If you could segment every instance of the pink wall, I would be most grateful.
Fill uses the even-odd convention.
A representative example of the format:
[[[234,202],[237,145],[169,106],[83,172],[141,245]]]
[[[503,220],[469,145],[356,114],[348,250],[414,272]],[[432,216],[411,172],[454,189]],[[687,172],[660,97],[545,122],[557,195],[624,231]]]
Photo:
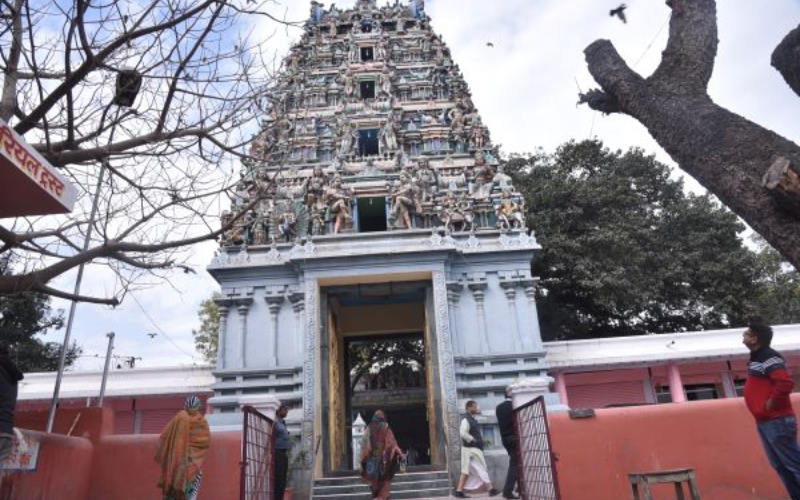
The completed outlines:
[[[597,410],[595,418],[571,420],[565,412],[550,416],[553,450],[559,456],[558,467],[562,498],[582,498],[589,492],[594,500],[616,500],[630,498],[631,492],[627,480],[627,473],[680,468],[695,468],[702,500],[764,500],[783,499],[787,497],[774,471],[769,465],[762,450],[753,421],[741,398],[602,410]],[[654,489],[656,499],[674,499],[675,492],[669,485]],[[796,410],[800,410],[800,395],[795,395],[792,400]]]
[[[93,446],[91,441],[85,438],[67,437],[61,435],[39,433],[41,440],[37,471],[32,473],[8,474],[4,477],[0,486],[0,497],[4,500],[86,500],[89,491],[93,454]]]
[[[158,439],[158,435],[139,435],[135,436],[109,436],[103,439],[97,448],[91,478],[92,488],[86,500],[136,500],[160,498],[157,486],[159,471],[154,459]],[[241,433],[235,432],[212,433],[211,450],[204,466],[204,478],[200,493],[200,499],[237,499],[239,495],[240,460],[241,450]]]

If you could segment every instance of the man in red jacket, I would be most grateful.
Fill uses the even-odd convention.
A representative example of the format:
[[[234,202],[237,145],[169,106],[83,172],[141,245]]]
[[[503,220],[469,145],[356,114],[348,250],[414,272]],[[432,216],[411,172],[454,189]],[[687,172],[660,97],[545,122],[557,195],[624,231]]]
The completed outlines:
[[[756,419],[758,432],[770,463],[776,470],[792,500],[800,500],[800,445],[797,441],[797,423],[789,396],[795,386],[782,355],[770,347],[773,335],[772,328],[762,324],[751,324],[743,336],[743,343],[751,352],[744,394],[747,407]]]

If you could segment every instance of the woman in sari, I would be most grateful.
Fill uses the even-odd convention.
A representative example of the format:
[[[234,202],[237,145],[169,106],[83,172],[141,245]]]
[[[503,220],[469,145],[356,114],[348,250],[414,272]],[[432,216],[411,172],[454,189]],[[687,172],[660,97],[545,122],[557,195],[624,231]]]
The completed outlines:
[[[161,472],[158,485],[162,492],[163,500],[196,500],[202,478],[202,467],[210,446],[210,430],[207,422],[200,412],[201,402],[197,396],[189,396],[186,401],[182,410],[169,422],[161,434],[155,459],[160,465]]]
[[[399,461],[402,451],[399,447],[382,411],[378,410],[374,415],[362,438],[360,464],[361,462],[361,475],[370,486],[373,499],[388,500],[391,487],[391,481],[399,467]]]

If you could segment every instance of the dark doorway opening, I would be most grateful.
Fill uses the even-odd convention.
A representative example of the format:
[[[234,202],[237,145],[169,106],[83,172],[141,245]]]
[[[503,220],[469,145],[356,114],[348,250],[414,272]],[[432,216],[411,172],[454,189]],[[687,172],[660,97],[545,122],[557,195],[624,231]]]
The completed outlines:
[[[374,60],[374,54],[373,47],[363,47],[360,49],[361,57],[361,61],[364,62],[370,62]],[[371,32],[371,28],[370,26],[370,30]]]
[[[386,211],[386,202],[384,197],[365,197],[357,199],[359,232],[375,232],[387,230]]]
[[[359,130],[359,155],[362,156],[379,155],[378,130],[376,129]]]
[[[376,410],[383,410],[392,429],[399,446],[405,451],[410,451],[410,465],[431,465],[430,433],[427,412],[427,389],[424,335],[420,333],[394,336],[381,335],[371,337],[351,338],[346,340],[347,404],[347,413],[353,423],[359,415],[368,424]],[[352,458],[353,449],[348,451]]]
[[[375,99],[375,82],[371,80],[366,81],[362,81],[359,83],[360,97],[363,99]]]

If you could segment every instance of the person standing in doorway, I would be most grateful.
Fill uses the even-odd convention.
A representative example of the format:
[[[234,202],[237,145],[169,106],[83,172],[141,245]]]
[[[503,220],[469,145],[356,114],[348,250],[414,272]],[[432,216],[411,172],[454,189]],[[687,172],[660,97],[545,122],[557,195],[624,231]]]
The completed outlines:
[[[498,422],[501,435],[502,443],[509,456],[509,464],[503,491],[503,497],[506,499],[516,499],[520,498],[513,493],[517,482],[518,464],[518,443],[513,423],[513,410],[512,403],[508,387],[505,392],[505,400],[496,407],[496,415]]]
[[[187,398],[183,408],[167,425],[160,436],[155,459],[161,470],[158,486],[161,490],[163,500],[196,500],[202,480],[202,467],[210,447],[210,430],[206,420],[200,411],[202,404],[198,396],[194,395]]]
[[[8,347],[4,344],[0,344],[0,462],[4,461],[11,452],[13,447],[14,433],[14,418],[18,392],[18,382],[24,378],[22,373],[10,358]]]
[[[489,496],[496,496],[501,492],[492,487],[483,451],[484,447],[484,441],[477,421],[474,416],[480,412],[477,402],[471,400],[466,403],[466,416],[462,419],[460,427],[460,435],[462,440],[461,455],[461,475],[453,496],[459,498],[465,498],[469,497],[463,492],[465,488],[473,490],[485,487],[489,489]]]
[[[773,332],[771,327],[763,324],[752,323],[743,335],[743,343],[751,352],[744,394],[746,405],[755,418],[759,435],[769,462],[777,472],[792,500],[800,500],[800,445],[797,440],[797,423],[790,399],[794,384],[783,356],[771,347]]]
[[[285,419],[288,413],[288,407],[285,405],[281,405],[276,412],[276,432],[274,472],[275,475],[274,480],[275,500],[282,500],[287,484],[289,454],[291,447],[291,442]]]
[[[402,455],[402,451],[399,447],[383,411],[377,410],[373,415],[371,422],[366,428],[362,437],[360,461],[362,478],[369,484],[372,498],[378,500],[389,500],[392,479],[399,469],[399,460]]]

